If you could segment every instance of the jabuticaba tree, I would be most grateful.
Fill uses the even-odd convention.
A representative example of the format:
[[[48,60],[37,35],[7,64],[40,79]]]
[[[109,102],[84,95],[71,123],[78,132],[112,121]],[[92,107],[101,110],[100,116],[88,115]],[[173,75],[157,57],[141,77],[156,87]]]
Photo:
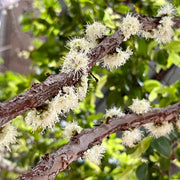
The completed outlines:
[[[180,126],[180,85],[178,76],[175,83],[168,85],[161,81],[172,68],[180,66],[179,49],[180,44],[179,37],[180,18],[179,13],[180,3],[175,1],[171,4],[166,2],[116,1],[107,2],[79,1],[49,1],[45,0],[41,1],[35,0],[34,4],[35,12],[25,12],[20,19],[23,31],[30,31],[34,33],[33,50],[25,53],[31,58],[35,73],[27,77],[21,75],[22,79],[17,81],[19,74],[11,72],[6,72],[0,76],[1,95],[0,112],[0,124],[1,128],[0,141],[2,178],[35,179],[104,179],[176,179],[180,178],[179,170],[180,166],[180,148],[178,144],[180,136],[179,130]],[[148,75],[153,61],[156,65],[152,79]],[[97,107],[100,101],[105,103],[100,109]],[[47,41],[40,40],[43,35]],[[9,94],[17,94],[13,97],[9,97]],[[7,6],[2,11],[6,11]]]

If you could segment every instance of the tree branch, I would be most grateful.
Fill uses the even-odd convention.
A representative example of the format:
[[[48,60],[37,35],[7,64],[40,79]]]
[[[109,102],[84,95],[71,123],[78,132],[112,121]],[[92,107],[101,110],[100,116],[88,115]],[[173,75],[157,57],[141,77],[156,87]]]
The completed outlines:
[[[30,89],[23,93],[13,98],[2,103],[0,103],[0,127],[1,127],[6,123],[17,116],[22,114],[27,111],[33,108],[35,108],[42,105],[45,101],[54,95],[56,95],[63,86],[70,86],[74,84],[79,80],[78,78],[74,78],[73,74],[60,73],[58,74],[53,76],[49,76],[44,82],[38,84],[34,84]],[[124,38],[124,36],[121,31],[120,29],[113,34],[104,38],[100,44],[99,44],[93,49],[91,51],[88,55],[91,61],[88,66],[88,72],[90,72],[93,65],[95,65],[97,61],[101,59],[107,54],[114,51],[122,42]],[[137,15],[140,22],[141,22],[142,26],[142,30],[148,31],[153,29],[157,27],[161,18],[159,17],[149,18],[149,17]],[[175,17],[174,19],[173,17],[174,24],[173,28],[179,28],[180,26],[180,17]],[[83,73],[78,73],[80,79],[82,75],[82,74]]]
[[[102,143],[102,140],[111,134],[121,131],[127,130],[131,128],[139,127],[147,123],[152,122],[156,122],[156,123],[164,121],[169,121],[174,122],[177,117],[180,113],[180,103],[169,106],[165,108],[160,108],[154,109],[142,115],[129,114],[124,117],[118,118],[114,118],[110,119],[109,123],[104,123],[99,126],[92,129],[86,129],[76,136],[72,137],[68,144],[63,146],[55,152],[51,154],[45,154],[38,163],[35,167],[34,167],[28,172],[19,177],[18,180],[28,179],[29,180],[51,180],[55,179],[56,175],[60,172],[67,168],[69,164],[75,161],[82,156],[85,151],[95,145]]]

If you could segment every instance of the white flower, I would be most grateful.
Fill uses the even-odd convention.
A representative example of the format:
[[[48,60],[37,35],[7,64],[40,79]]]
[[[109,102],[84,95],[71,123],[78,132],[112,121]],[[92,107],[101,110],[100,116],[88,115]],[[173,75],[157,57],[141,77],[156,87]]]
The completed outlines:
[[[85,75],[81,77],[80,81],[79,85],[80,84],[78,88],[77,86],[77,95],[79,100],[82,101],[86,96],[87,91],[88,87],[88,79],[87,75]]]
[[[37,129],[39,127],[43,128],[43,130],[47,128],[51,128],[53,127],[55,123],[59,121],[58,116],[58,114],[66,113],[70,111],[68,110],[74,110],[74,109],[79,107],[78,101],[78,97],[76,93],[75,92],[73,87],[63,87],[63,92],[60,90],[57,96],[54,97],[51,101],[52,102],[48,102],[46,106],[46,109],[42,109],[42,112],[40,112],[35,109],[29,112],[26,117],[25,120],[27,125],[32,127],[33,131]]]
[[[25,117],[25,121],[27,126],[31,126],[33,130],[33,131],[37,129],[40,125],[41,123],[37,117],[37,113],[36,109],[31,110],[33,111],[28,112],[27,116]]]
[[[163,122],[159,124],[151,123],[147,123],[149,124],[144,125],[147,130],[148,128],[148,130],[151,134],[153,136],[156,138],[163,136],[165,136],[167,134],[171,133],[173,129],[173,127],[172,123],[170,123],[166,121]]]
[[[108,55],[104,57],[104,65],[108,67],[109,68],[113,68],[111,67],[118,68],[120,66],[124,65],[126,62],[130,57],[133,53],[129,48],[129,47],[125,50],[127,51],[123,51],[119,48],[116,48],[116,52],[118,52],[111,55]]]
[[[96,41],[96,40],[101,38],[105,35],[107,30],[106,26],[105,26],[99,22],[94,22],[94,23],[89,25],[89,23],[86,28],[86,33],[87,39],[95,45],[97,44]]]
[[[87,70],[89,58],[87,57],[86,53],[74,51],[70,51],[64,58],[64,64],[63,62],[62,72],[69,73],[75,72],[74,73],[74,75],[78,75],[76,74],[79,70],[80,71],[85,74],[86,72],[87,74]]]
[[[3,151],[5,146],[6,147],[7,147],[10,152],[10,147],[8,146],[12,143],[16,143],[17,142],[16,137],[20,135],[19,134],[17,130],[12,124],[8,123],[4,126],[6,127],[3,127],[2,132],[0,134],[0,151]]]
[[[158,25],[158,29],[155,30],[154,35],[155,40],[159,43],[166,43],[171,41],[173,35],[173,31],[172,26],[173,26],[173,22],[171,18],[172,17],[166,17],[168,16],[164,17],[160,20],[160,25]]]
[[[72,49],[71,50],[84,52],[88,52],[91,47],[91,43],[84,38],[76,38],[71,40],[68,42],[68,46]]]
[[[122,135],[122,144],[129,147],[134,147],[134,143],[139,142],[141,140],[142,136],[142,132],[138,129],[137,128],[131,131],[124,131]]]
[[[137,34],[140,29],[141,25],[139,21],[136,17],[131,16],[131,14],[126,14],[128,15],[124,18],[123,19],[121,26],[121,30],[123,33],[125,37],[124,41],[125,41],[130,38],[131,35],[133,35]]]
[[[145,39],[154,38],[154,32],[153,31],[151,32],[146,31],[142,30],[141,29],[138,33],[138,35],[145,38]]]
[[[151,106],[150,105],[148,101],[144,99],[141,100],[137,99],[133,99],[133,104],[130,106],[129,107],[134,113],[138,114],[142,114],[147,112],[150,111]]]
[[[157,16],[170,15],[176,15],[176,9],[172,4],[168,3],[168,4],[162,6],[158,11],[158,12]]]
[[[90,161],[98,165],[101,163],[101,160],[104,155],[106,148],[102,145],[97,145],[93,146],[90,150],[89,148],[84,154],[85,158],[89,159]]]
[[[83,129],[79,126],[78,126],[77,122],[73,121],[72,123],[67,123],[67,124],[63,132],[62,133],[63,137],[69,140],[69,139],[78,133],[80,133],[82,130]]]
[[[114,108],[112,108],[108,110],[106,110],[105,118],[109,118],[108,117],[112,118],[114,116],[120,117],[125,116],[125,115],[120,108],[112,107]]]
[[[39,128],[40,126],[43,130],[46,129],[48,126],[48,128],[52,128],[53,127],[55,123],[59,121],[57,114],[57,113],[50,108],[49,109],[42,112],[41,113],[39,112],[35,109],[29,112],[26,117],[25,119],[27,126],[31,126],[33,131]]]
[[[53,110],[57,112],[55,113],[63,113],[61,112],[66,113],[70,111],[68,110],[73,110],[79,107],[78,101],[78,97],[73,87],[63,87],[63,92],[61,91],[59,91],[59,94],[51,101],[51,105],[52,109],[55,109]]]

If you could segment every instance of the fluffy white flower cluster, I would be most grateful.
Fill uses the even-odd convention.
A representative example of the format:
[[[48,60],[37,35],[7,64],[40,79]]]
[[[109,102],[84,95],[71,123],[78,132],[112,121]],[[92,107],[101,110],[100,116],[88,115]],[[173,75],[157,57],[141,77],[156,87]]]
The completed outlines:
[[[125,115],[120,108],[113,107],[113,108],[106,110],[105,118],[111,117],[109,118],[111,118],[115,116],[120,117],[125,116]]]
[[[69,46],[71,51],[83,52],[87,53],[92,46],[92,45],[89,41],[84,38],[77,38],[73,39],[68,42],[68,46]]]
[[[73,123],[67,123],[67,124],[63,132],[62,133],[63,137],[69,140],[69,139],[78,133],[80,133],[82,130],[83,129],[79,126],[78,125],[76,121],[71,122]]]
[[[163,122],[159,124],[151,123],[149,123],[143,126],[151,133],[151,135],[156,138],[163,136],[166,136],[164,135],[171,133],[173,131],[173,127],[172,123],[170,123],[166,121]]]
[[[100,23],[95,22],[94,24],[90,25],[87,26],[86,33],[88,39],[82,38],[76,38],[68,42],[68,46],[70,47],[70,51],[64,58],[64,62],[62,68],[62,72],[67,73],[74,73],[74,77],[79,79],[79,81],[76,85],[76,87],[65,87],[64,86],[63,91],[59,91],[59,94],[49,102],[48,102],[46,110],[41,111],[43,112],[39,112],[36,110],[34,110],[28,113],[27,117],[25,119],[28,125],[32,126],[33,130],[35,130],[39,127],[43,128],[44,129],[53,127],[56,122],[58,122],[58,114],[65,113],[69,112],[70,108],[72,110],[79,107],[78,102],[78,100],[82,100],[85,98],[87,91],[88,86],[87,69],[89,61],[87,54],[90,48],[92,48],[92,41],[94,41],[99,38],[100,38],[104,35],[105,31],[105,26],[104,26]],[[79,76],[78,72],[84,74],[81,78],[80,80],[78,76],[78,74]]]
[[[154,36],[154,31],[148,32],[149,31],[140,30],[138,33],[138,35],[146,39],[153,38]]]
[[[89,59],[87,55],[88,51],[92,48],[97,44],[96,40],[103,37],[104,34],[105,36],[106,30],[106,26],[105,26],[98,22],[94,22],[93,24],[87,25],[86,30],[86,38],[77,38],[73,39],[68,42],[68,46],[70,47],[70,51],[64,58],[64,62],[62,68],[62,72],[69,73],[73,73],[74,71],[74,77],[80,71],[81,73],[86,74],[87,69],[89,61]]]
[[[80,71],[82,72],[80,73],[86,74],[87,72],[88,63],[89,59],[86,54],[86,53],[74,51],[70,51],[64,58],[64,64],[63,62],[62,72],[69,73],[74,73],[74,78],[76,74],[77,76],[77,72]]]
[[[97,41],[95,40],[102,38],[106,33],[107,29],[108,28],[99,22],[95,22],[92,24],[87,25],[86,30],[86,35],[88,40],[95,46],[97,43]]]
[[[148,32],[141,30],[140,30],[138,34],[141,36],[147,38],[145,39],[151,38],[155,39],[158,43],[165,43],[163,44],[170,42],[172,39],[173,34],[173,30],[172,27],[174,23],[173,24],[172,17],[170,17],[176,15],[176,9],[172,4],[168,3],[167,4],[161,7],[158,11],[157,16],[162,16],[162,17],[159,23],[161,23],[158,26],[154,31]]]
[[[87,25],[86,30],[86,38],[77,38],[73,39],[68,42],[68,46],[70,47],[70,52],[64,57],[64,61],[62,69],[62,73],[63,72],[67,73],[74,72],[76,76],[77,71],[81,71],[81,73],[86,74],[87,67],[88,65],[89,59],[87,56],[88,51],[92,48],[97,44],[97,39],[102,38],[105,34],[107,30],[106,26],[98,22],[95,22],[92,24]]]
[[[97,145],[93,146],[90,150],[89,148],[84,154],[84,157],[88,159],[90,159],[88,160],[98,165],[101,163],[101,159],[103,158],[106,148],[102,145]]]
[[[5,147],[10,151],[10,149],[9,145],[13,143],[14,143],[18,142],[16,141],[16,137],[20,135],[17,131],[17,130],[12,124],[8,123],[3,127],[1,134],[0,132],[0,151],[3,151]]]
[[[78,97],[76,93],[75,94],[75,89],[72,87],[64,87],[63,89],[63,93],[62,91],[59,91],[58,95],[53,98],[51,102],[48,102],[46,109],[41,112],[39,112],[35,109],[29,112],[25,119],[26,122],[28,126],[31,126],[33,130],[35,130],[39,127],[46,129],[47,127],[52,128],[57,121],[58,123],[58,114],[66,113],[69,112],[70,108],[72,110],[79,107],[78,102]]]
[[[157,16],[170,15],[168,16],[172,15],[176,15],[176,9],[172,4],[168,3],[167,4],[162,6],[158,11]]]
[[[125,37],[124,41],[125,41],[130,38],[131,35],[135,35],[137,34],[141,27],[141,25],[139,21],[136,17],[134,17],[130,14],[126,14],[128,15],[124,18],[123,19],[121,26],[121,30],[123,33]]]
[[[57,112],[55,113],[66,113],[70,111],[68,110],[74,110],[74,109],[79,107],[78,102],[78,97],[76,93],[74,88],[72,87],[63,87],[63,93],[61,90],[59,93],[52,101],[51,103],[51,107]]]
[[[133,104],[130,106],[129,107],[134,113],[138,114],[142,114],[147,112],[150,111],[151,107],[148,101],[144,99],[141,100],[137,99],[133,99]]]
[[[42,128],[43,130],[47,128],[48,126],[48,128],[52,128],[57,121],[58,123],[58,117],[55,111],[52,111],[52,109],[48,108],[48,110],[44,110],[43,112],[40,112],[35,109],[34,109],[28,113],[25,119],[27,125],[32,127],[32,129],[33,131],[39,128]]]
[[[173,34],[173,32],[172,27],[174,23],[173,22],[171,17],[166,16],[164,17],[160,20],[160,24],[158,25],[158,29],[155,30],[154,35],[155,40],[159,43],[167,43],[171,41]]]
[[[137,128],[131,131],[124,131],[122,135],[122,144],[129,147],[134,147],[137,142],[141,141],[142,136],[142,132],[138,129]]]
[[[127,51],[122,51],[122,49],[120,48],[116,48],[116,52],[118,52],[111,55],[110,54],[104,57],[104,65],[109,68],[110,68],[110,69],[114,67],[115,68],[117,68],[125,64],[126,62],[130,57],[133,53],[129,48],[129,47],[125,50]]]

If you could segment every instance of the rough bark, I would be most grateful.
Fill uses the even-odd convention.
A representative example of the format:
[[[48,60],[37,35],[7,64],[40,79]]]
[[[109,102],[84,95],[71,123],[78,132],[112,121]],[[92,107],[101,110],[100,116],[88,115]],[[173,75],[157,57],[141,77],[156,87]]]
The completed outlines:
[[[102,143],[102,140],[111,134],[120,131],[128,130],[129,128],[133,128],[138,127],[150,122],[154,122],[158,123],[164,121],[175,122],[176,118],[180,113],[180,103],[175,104],[164,108],[154,109],[142,115],[129,114],[124,117],[118,118],[111,118],[108,122],[104,123],[99,126],[92,129],[86,129],[76,136],[72,137],[68,144],[63,146],[55,152],[51,154],[45,154],[37,164],[37,165],[28,172],[19,177],[18,180],[22,180],[26,179],[31,180],[54,180],[57,174],[67,168],[69,164],[75,161],[82,156],[85,151],[95,145]]]
[[[74,84],[78,81],[78,78],[75,78],[74,79],[73,73],[71,74],[60,73],[58,74],[53,76],[49,76],[44,82],[38,84],[34,84],[30,89],[23,93],[13,98],[2,103],[0,103],[0,127],[1,127],[6,123],[17,116],[22,114],[27,111],[33,108],[35,108],[42,105],[45,101],[54,95],[56,95],[60,89],[64,86],[70,86]],[[121,31],[120,29],[113,34],[104,38],[100,44],[99,44],[93,49],[91,51],[88,55],[91,61],[88,66],[88,72],[90,72],[93,65],[95,65],[98,60],[102,59],[105,55],[114,51],[122,42],[124,38],[124,36]],[[141,22],[142,26],[142,30],[148,31],[153,29],[157,27],[161,18],[159,17],[151,18],[144,16],[137,15],[140,22]],[[175,17],[174,19],[173,17],[174,24],[173,28],[179,28],[180,26],[180,17]],[[80,78],[82,74],[80,72],[79,74],[79,79]]]

